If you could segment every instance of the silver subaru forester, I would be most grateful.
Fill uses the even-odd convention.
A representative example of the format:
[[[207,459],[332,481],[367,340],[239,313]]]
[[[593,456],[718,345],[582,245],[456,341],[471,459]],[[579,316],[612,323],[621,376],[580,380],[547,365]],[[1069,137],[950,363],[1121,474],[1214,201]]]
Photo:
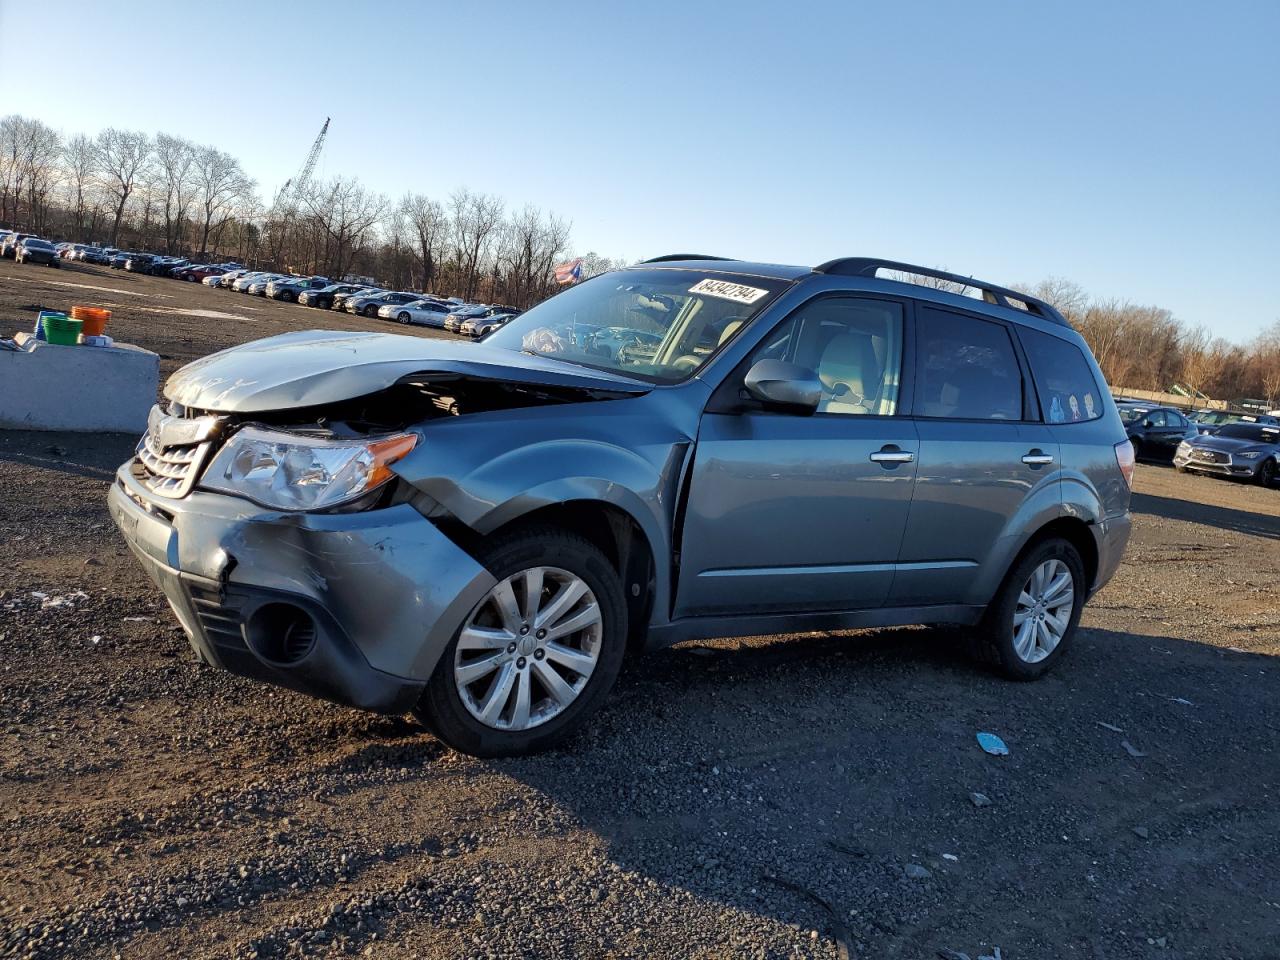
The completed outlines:
[[[303,332],[260,340],[195,361],[172,377],[132,460],[121,467],[109,495],[113,516],[146,570],[167,597],[199,656],[214,666],[364,709],[413,713],[451,747],[481,756],[532,752],[561,740],[601,706],[628,652],[695,638],[932,623],[963,624],[980,654],[1010,679],[1038,678],[1066,653],[1085,603],[1115,572],[1128,538],[1132,447],[1090,350],[1053,307],[1026,294],[921,267],[865,258],[837,259],[810,269],[677,254],[597,277],[561,292],[477,344],[370,333]]]

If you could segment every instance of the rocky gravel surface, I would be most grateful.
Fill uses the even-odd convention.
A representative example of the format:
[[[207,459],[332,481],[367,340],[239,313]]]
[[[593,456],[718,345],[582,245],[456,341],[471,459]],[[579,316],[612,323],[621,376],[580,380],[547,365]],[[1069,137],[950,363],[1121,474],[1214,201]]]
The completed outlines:
[[[1133,543],[1117,579],[1089,605],[1074,651],[1048,679],[1028,685],[1004,683],[965,659],[951,631],[918,628],[691,643],[634,661],[592,729],[561,749],[537,758],[485,762],[453,754],[407,719],[370,716],[241,680],[195,663],[170,612],[111,527],[104,492],[134,437],[0,432],[0,957],[717,957],[1280,958],[1280,493],[1139,466]],[[54,280],[121,288],[117,335],[165,353],[165,370],[218,347],[291,328],[337,325],[329,315],[165,281],[85,270],[46,273]],[[26,325],[29,306],[73,301],[7,262],[0,263],[0,334]],[[1011,753],[988,757],[974,739],[979,730],[999,734]],[[171,311],[211,310],[242,317],[214,320]],[[346,329],[387,329],[376,321],[345,319]],[[137,310],[133,302],[171,307],[168,315]]]

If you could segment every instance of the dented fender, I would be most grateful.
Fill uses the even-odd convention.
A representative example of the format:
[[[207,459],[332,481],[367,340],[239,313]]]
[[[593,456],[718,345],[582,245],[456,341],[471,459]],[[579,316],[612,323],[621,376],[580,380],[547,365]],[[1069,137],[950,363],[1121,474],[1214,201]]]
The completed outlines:
[[[434,421],[422,427],[423,439],[415,451],[392,468],[404,479],[436,502],[444,511],[480,535],[487,535],[542,507],[578,501],[598,502],[620,509],[638,525],[652,549],[657,584],[653,607],[655,619],[668,610],[674,529],[684,471],[696,434],[697,414],[681,419],[679,410],[700,411],[701,405],[656,391],[643,397],[574,405],[548,417],[547,410],[514,410]],[[677,389],[706,393],[705,385],[691,381]]]

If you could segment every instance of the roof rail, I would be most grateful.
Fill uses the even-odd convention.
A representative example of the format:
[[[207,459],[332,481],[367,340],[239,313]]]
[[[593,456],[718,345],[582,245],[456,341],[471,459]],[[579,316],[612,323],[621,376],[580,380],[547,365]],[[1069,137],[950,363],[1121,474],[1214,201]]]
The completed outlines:
[[[660,256],[643,261],[643,263],[657,263],[673,261],[694,260],[701,260],[724,261],[732,258],[709,255],[680,253]]]
[[[851,257],[830,260],[814,268],[815,272],[831,275],[876,277],[877,271],[884,269],[949,281],[963,287],[971,287],[980,291],[985,302],[1013,309],[1021,309],[1010,302],[1010,298],[1025,305],[1025,311],[1064,326],[1071,326],[1058,310],[1046,302],[1027,294],[978,280],[928,267],[874,258]]]

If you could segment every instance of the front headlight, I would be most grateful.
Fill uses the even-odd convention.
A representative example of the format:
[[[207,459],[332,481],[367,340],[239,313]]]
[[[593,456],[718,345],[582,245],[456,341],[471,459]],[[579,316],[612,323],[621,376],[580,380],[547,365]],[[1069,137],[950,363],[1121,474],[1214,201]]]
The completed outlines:
[[[393,476],[389,466],[411,452],[419,438],[410,433],[359,440],[327,440],[245,426],[226,443],[206,469],[200,487],[245,497],[265,506],[287,510],[327,509],[347,503],[377,488]]]
[[[1179,443],[1177,450],[1178,453],[1189,453],[1191,449],[1190,444],[1185,441]]]
[[[1241,458],[1248,460],[1254,460],[1258,458],[1262,455],[1261,451],[1247,451],[1236,454]]]

